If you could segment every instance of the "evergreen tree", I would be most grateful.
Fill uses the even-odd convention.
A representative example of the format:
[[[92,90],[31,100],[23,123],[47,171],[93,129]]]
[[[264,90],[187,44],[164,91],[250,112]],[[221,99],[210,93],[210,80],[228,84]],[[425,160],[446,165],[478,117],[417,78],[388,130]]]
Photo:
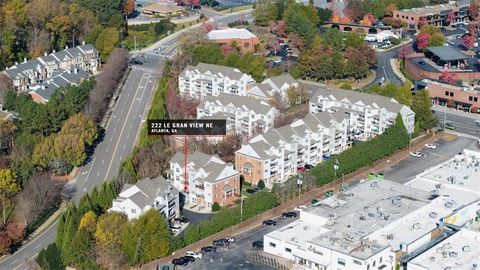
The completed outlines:
[[[437,124],[437,120],[436,116],[432,113],[431,108],[432,103],[429,94],[426,90],[421,90],[414,96],[412,105],[412,109],[415,113],[415,119],[418,124],[420,129],[423,130],[429,129],[433,127]]]
[[[61,255],[61,251],[60,251],[55,243],[51,243],[47,248],[40,251],[36,260],[39,265],[45,270],[61,270],[65,269],[65,266],[62,261]]]

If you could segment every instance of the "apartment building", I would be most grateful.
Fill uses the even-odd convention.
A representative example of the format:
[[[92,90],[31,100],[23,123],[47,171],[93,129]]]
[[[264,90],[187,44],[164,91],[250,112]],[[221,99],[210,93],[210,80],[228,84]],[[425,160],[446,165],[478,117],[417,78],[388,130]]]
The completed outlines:
[[[239,198],[240,194],[240,173],[233,169],[233,165],[227,164],[218,157],[209,155],[197,151],[186,156],[181,152],[177,152],[170,162],[170,168],[167,172],[169,180],[173,183],[174,187],[183,193],[186,198],[186,204],[200,205],[209,208],[216,202],[222,206],[233,204],[235,200]],[[185,181],[185,175],[187,176]]]
[[[290,176],[296,173],[307,165],[315,165],[321,162],[324,158],[341,152],[347,148],[348,144],[347,134],[348,126],[348,120],[344,110],[338,110],[337,112],[329,113],[308,114],[305,118],[296,121],[289,125],[270,130],[249,140],[248,144],[244,144],[235,154],[235,161],[236,169],[243,175],[245,180],[253,184],[257,184],[259,180],[263,180],[268,186],[284,181]]]
[[[41,88],[50,79],[55,80],[58,76],[76,72],[76,74],[81,74],[77,71],[81,70],[85,73],[95,73],[100,63],[99,53],[91,44],[83,44],[73,48],[66,48],[65,50],[58,52],[53,52],[50,54],[34,59],[29,60],[25,59],[23,63],[17,64],[3,71],[12,81],[15,88],[19,91],[36,91]]]
[[[406,23],[409,29],[419,29],[421,26],[421,22],[438,27],[461,22],[468,22],[468,8],[471,1],[465,1],[451,1],[447,4],[445,4],[400,10],[393,11],[393,18],[398,19]]]
[[[180,215],[179,192],[172,186],[161,176],[152,179],[148,178],[140,180],[135,185],[125,184],[122,190],[119,194],[117,198],[113,200],[112,207],[107,211],[121,213],[126,215],[129,220],[136,219],[149,210],[154,209],[160,212],[170,221]]]
[[[413,133],[414,129],[415,114],[408,106],[398,103],[395,99],[378,95],[348,90],[317,88],[314,95],[310,100],[310,113],[326,112],[332,112],[341,108],[347,114],[349,121],[349,132],[358,136],[357,138],[370,138],[383,133],[389,126],[395,123],[396,116],[400,114],[406,128],[409,133]]]
[[[210,95],[217,96],[221,93],[243,96],[247,96],[247,91],[255,85],[255,81],[251,76],[241,72],[239,69],[224,66],[200,63],[195,66],[188,65],[179,76],[179,88],[180,94],[194,98],[202,98]]]
[[[222,93],[215,97],[213,96],[206,96],[197,107],[197,119],[227,119],[227,132],[231,132],[246,137],[250,137],[256,134],[265,132],[272,128],[273,128],[275,117],[279,111],[265,101],[250,97],[244,97]]]
[[[432,100],[435,105],[446,106],[471,112],[478,113],[480,112],[480,86],[464,86],[449,84],[441,81],[426,79],[416,82],[416,91],[419,91],[423,89],[427,90]]]
[[[292,87],[298,87],[299,83],[289,74],[282,75],[271,77],[266,79],[261,83],[256,85],[250,89],[247,93],[247,95],[253,97],[266,100],[271,99],[277,92],[282,98],[286,98],[287,94],[287,90]]]
[[[242,53],[255,52],[255,45],[259,44],[259,40],[257,36],[250,32],[249,30],[241,28],[229,28],[231,29],[211,30],[207,35],[208,40],[217,43],[221,45],[230,45],[234,44],[235,46],[239,48]]]

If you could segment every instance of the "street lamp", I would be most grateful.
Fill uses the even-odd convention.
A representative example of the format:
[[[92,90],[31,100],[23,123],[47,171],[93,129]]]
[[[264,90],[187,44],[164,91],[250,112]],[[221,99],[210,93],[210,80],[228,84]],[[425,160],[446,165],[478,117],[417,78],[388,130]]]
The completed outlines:
[[[299,174],[297,178],[298,195],[298,201],[297,206],[300,206],[300,201],[301,187],[303,183],[303,175],[301,174]]]
[[[334,180],[338,179],[337,178],[337,171],[339,168],[339,163],[338,159],[335,159],[334,165],[333,165],[335,177]]]

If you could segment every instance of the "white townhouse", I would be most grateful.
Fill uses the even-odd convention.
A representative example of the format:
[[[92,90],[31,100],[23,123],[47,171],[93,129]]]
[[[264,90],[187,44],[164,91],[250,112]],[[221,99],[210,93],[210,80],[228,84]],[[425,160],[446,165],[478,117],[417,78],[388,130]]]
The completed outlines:
[[[227,132],[231,132],[246,137],[250,137],[256,134],[265,132],[272,128],[273,128],[275,117],[279,111],[265,101],[250,97],[244,97],[221,93],[217,96],[206,96],[197,107],[197,119],[225,119],[227,123]]]
[[[135,185],[125,184],[122,190],[116,199],[113,200],[112,207],[107,211],[112,212],[118,212],[126,215],[129,220],[136,219],[152,208],[160,212],[170,221],[176,217],[180,216],[179,192],[174,188],[161,176],[152,179],[147,178],[140,180]]]
[[[186,156],[183,152],[177,152],[170,162],[170,168],[167,172],[169,180],[173,183],[174,187],[180,191],[186,197],[185,204],[197,205],[209,208],[216,202],[221,206],[233,204],[235,200],[239,198],[240,194],[240,173],[234,170],[232,164],[227,164],[215,155],[208,155],[201,152],[197,151]],[[185,171],[187,176],[185,184]]]
[[[396,115],[400,114],[406,128],[409,133],[413,133],[414,129],[415,114],[408,106],[398,103],[395,99],[378,95],[349,90],[317,88],[314,95],[310,100],[310,112],[313,113],[328,111],[332,112],[340,108],[346,111],[349,117],[349,121],[350,131],[366,138],[373,137],[384,132],[387,127],[395,123]]]
[[[249,140],[248,144],[243,145],[235,154],[235,161],[236,169],[241,172],[247,182],[257,184],[259,180],[263,180],[266,184],[270,186],[274,183],[282,182],[292,175],[303,169],[308,165],[315,165],[321,162],[325,158],[343,151],[348,147],[348,140],[347,135],[348,121],[344,111],[338,111],[334,113],[327,113],[309,114],[304,118],[296,121],[289,125],[270,130]]]
[[[50,54],[34,59],[29,60],[25,59],[23,63],[17,63],[13,66],[8,68],[3,72],[11,79],[14,87],[19,91],[25,91],[29,92],[42,87],[48,80],[63,74],[80,74],[79,79],[75,78],[71,80],[76,82],[85,77],[84,74],[89,75],[96,72],[100,63],[99,52],[90,44],[84,44],[71,48],[66,48],[65,50],[57,52],[54,51]],[[44,97],[47,101],[49,96]],[[54,88],[53,84],[50,88]]]
[[[292,87],[299,87],[299,83],[289,74],[281,75],[265,79],[262,83],[256,85],[250,89],[247,93],[247,95],[253,97],[261,99],[268,100],[272,98],[275,93],[279,93],[282,98],[286,98],[287,94],[287,90]]]
[[[255,81],[251,76],[241,72],[240,69],[217,65],[200,63],[195,66],[188,65],[181,73],[179,76],[179,88],[180,94],[194,98],[202,98],[209,95],[217,96],[221,93],[234,94],[232,95],[246,96],[249,89],[255,85]]]

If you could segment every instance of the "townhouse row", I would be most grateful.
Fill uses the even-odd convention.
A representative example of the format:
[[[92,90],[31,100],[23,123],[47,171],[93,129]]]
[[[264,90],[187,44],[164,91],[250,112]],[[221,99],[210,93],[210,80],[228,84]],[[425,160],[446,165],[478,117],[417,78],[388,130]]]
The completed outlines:
[[[29,60],[25,59],[23,63],[13,65],[2,72],[8,76],[11,80],[13,85],[17,91],[24,91],[30,93],[35,100],[39,102],[47,102],[50,96],[56,88],[72,84],[77,84],[88,77],[91,74],[96,72],[100,63],[99,52],[92,45],[83,43],[84,44],[71,48],[66,47],[65,50],[57,52],[54,51],[50,54],[45,53],[44,56],[34,59]]]

